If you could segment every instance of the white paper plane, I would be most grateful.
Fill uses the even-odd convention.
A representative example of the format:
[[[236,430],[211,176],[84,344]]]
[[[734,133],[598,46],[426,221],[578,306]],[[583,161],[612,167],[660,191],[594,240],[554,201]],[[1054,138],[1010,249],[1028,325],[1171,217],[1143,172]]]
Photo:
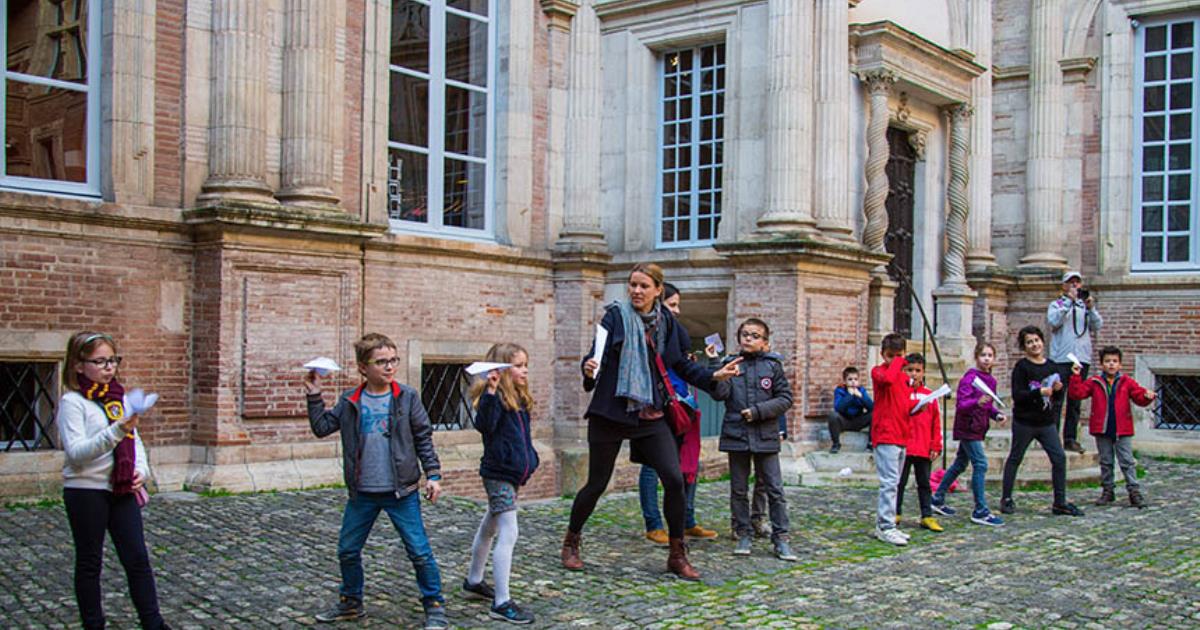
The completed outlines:
[[[475,376],[495,370],[511,367],[512,363],[484,362],[474,362],[468,366],[465,370],[469,375]]]
[[[914,408],[910,411],[910,415],[914,415],[920,411],[925,406],[950,393],[951,390],[948,384],[944,384],[929,394],[922,397]]]
[[[327,357],[318,357],[306,363],[303,367],[309,370],[315,370],[321,376],[326,376],[332,372],[343,369],[333,360]]]
[[[1082,363],[1074,353],[1067,353],[1067,357],[1073,364],[1082,368]]]
[[[144,413],[153,407],[159,396],[155,393],[146,394],[141,388],[136,388],[126,393],[125,397],[126,411],[129,415],[136,415]]]
[[[990,387],[977,376],[973,380],[972,385],[974,388],[993,399],[997,406],[1001,408],[1004,408],[1004,403]]]
[[[723,353],[725,348],[719,333],[714,333],[704,338],[705,346],[712,345],[717,353]]]

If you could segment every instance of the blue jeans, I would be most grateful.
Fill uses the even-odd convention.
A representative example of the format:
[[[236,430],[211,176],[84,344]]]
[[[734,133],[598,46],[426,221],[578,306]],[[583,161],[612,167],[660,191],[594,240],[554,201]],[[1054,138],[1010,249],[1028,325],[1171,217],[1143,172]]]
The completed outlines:
[[[342,576],[341,595],[362,600],[364,581],[361,552],[368,536],[381,510],[386,512],[400,536],[408,557],[413,565],[423,605],[427,607],[432,603],[443,603],[439,568],[433,555],[421,516],[419,492],[413,492],[399,499],[389,493],[359,493],[348,500],[344,511],[338,544],[338,557]]]
[[[639,500],[647,532],[665,528],[659,507],[658,494],[658,478],[656,470],[650,466],[642,465],[639,477]],[[689,483],[685,482],[685,504],[686,508],[685,529],[689,529],[696,526],[694,506],[694,500],[697,483]]]
[[[985,483],[988,466],[986,457],[984,453],[983,442],[979,440],[962,440],[959,444],[955,459],[951,466],[947,470],[933,496],[933,503],[940,505],[944,503],[945,495],[958,476],[964,472],[968,465],[972,467],[971,488],[975,503],[973,516],[981,517],[989,512],[985,496]]]

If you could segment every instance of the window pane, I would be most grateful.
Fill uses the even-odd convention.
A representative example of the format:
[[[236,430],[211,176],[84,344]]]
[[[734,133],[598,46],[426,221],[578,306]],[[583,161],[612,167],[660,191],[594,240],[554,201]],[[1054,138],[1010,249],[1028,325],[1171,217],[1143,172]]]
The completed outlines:
[[[446,40],[445,44],[446,78],[479,86],[487,86],[487,61],[488,47],[486,23],[452,14],[446,14]]]
[[[1143,188],[1142,201],[1161,201],[1163,198],[1163,178],[1159,175],[1143,176]]]
[[[1191,161],[1191,144],[1175,144],[1170,147],[1169,168],[1172,170],[1183,170],[1190,169]]]
[[[446,158],[445,162],[444,183],[443,225],[485,230],[485,195],[486,167],[482,164]]]
[[[7,80],[5,161],[8,175],[72,182],[87,182],[87,92],[54,88],[10,80]]]
[[[46,2],[42,0],[8,0],[8,16],[7,67],[9,71],[83,84],[87,82],[88,63],[86,44],[86,33],[89,3],[85,0],[70,2]]]
[[[1144,172],[1154,172],[1163,170],[1163,146],[1159,145],[1157,146],[1148,146],[1143,148],[1143,160],[1142,167]]]
[[[1145,87],[1143,109],[1148,112],[1157,111],[1162,111],[1164,107],[1165,97],[1165,86]]]
[[[1142,224],[1141,228],[1143,232],[1160,232],[1163,228],[1163,214],[1161,206],[1147,206],[1142,209]]]
[[[424,223],[428,222],[428,192],[427,187],[428,161],[426,156],[408,151],[390,149],[389,154],[388,185],[388,216],[392,219]]]
[[[428,147],[428,81],[392,71],[391,78],[389,109],[389,140],[424,147]]]
[[[1191,48],[1193,41],[1193,26],[1191,22],[1185,22],[1172,25],[1171,42],[1172,49]]]
[[[1189,52],[1184,54],[1176,54],[1172,56],[1171,63],[1171,79],[1177,79],[1190,78],[1192,75],[1193,58]]]
[[[1161,81],[1165,79],[1166,71],[1166,58],[1163,56],[1154,56],[1145,58],[1144,67],[1144,80],[1148,82],[1153,81]]]
[[[1163,240],[1161,236],[1144,236],[1142,239],[1142,249],[1141,256],[1143,262],[1162,262],[1163,256],[1162,248]]]
[[[1145,36],[1145,48],[1146,52],[1166,50],[1166,25],[1158,26],[1146,29]]]
[[[1174,140],[1191,138],[1191,114],[1174,114],[1170,116],[1170,138]],[[1146,119],[1153,118],[1158,119],[1161,125],[1161,117],[1149,117]],[[1159,137],[1161,140],[1161,129],[1159,129]],[[1146,140],[1152,140],[1147,137]]]
[[[487,0],[448,0],[447,5],[454,8],[474,13],[486,17],[488,14]]]
[[[1185,262],[1189,260],[1190,240],[1188,236],[1170,236],[1167,241],[1167,262]]]
[[[1192,85],[1189,83],[1172,83],[1170,93],[1170,105],[1171,109],[1190,109],[1192,104]]]
[[[1160,115],[1158,116],[1146,116],[1143,121],[1143,140],[1149,142],[1162,140],[1164,133],[1164,117]],[[1174,123],[1176,118],[1184,115],[1176,115],[1172,117],[1172,134],[1175,133]]]
[[[449,86],[446,90],[446,102],[445,151],[478,157],[486,157],[486,110],[487,94]]]
[[[410,0],[394,0],[392,4],[390,64],[424,72],[429,72],[430,40],[429,26],[430,22],[429,7]]]
[[[1185,231],[1190,229],[1190,211],[1191,209],[1189,205],[1174,205],[1169,208],[1168,230],[1173,231]]]
[[[1185,200],[1190,198],[1190,175],[1171,175],[1169,178],[1169,200]]]

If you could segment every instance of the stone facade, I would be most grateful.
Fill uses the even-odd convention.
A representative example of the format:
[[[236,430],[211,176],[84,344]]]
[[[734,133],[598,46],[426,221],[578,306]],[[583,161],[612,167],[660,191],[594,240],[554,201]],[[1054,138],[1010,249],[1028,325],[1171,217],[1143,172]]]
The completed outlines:
[[[1094,341],[1121,345],[1128,370],[1146,385],[1159,373],[1200,373],[1200,266],[1167,274],[1134,272],[1132,171],[1137,19],[1200,15],[1200,3],[1175,0],[976,0],[933,3],[917,16],[900,1],[772,0],[488,2],[495,70],[491,84],[490,229],[482,238],[395,228],[389,220],[389,97],[393,3],[386,0],[161,1],[102,9],[97,194],[64,196],[0,182],[0,363],[59,363],[68,334],[83,327],[109,331],[121,344],[123,380],[163,394],[142,427],[159,488],[261,489],[339,482],[338,442],[312,439],[305,422],[299,364],[318,354],[352,365],[352,342],[365,331],[385,332],[398,342],[402,381],[420,385],[423,364],[477,360],[493,342],[516,341],[530,350],[535,432],[544,467],[530,484],[533,497],[573,492],[581,483],[586,457],[578,367],[603,304],[621,296],[627,268],[636,261],[657,261],[684,294],[684,321],[695,338],[718,331],[728,342],[744,317],[761,316],[773,326],[772,348],[785,356],[797,403],[789,416],[788,469],[817,446],[842,366],[875,363],[879,338],[892,329],[894,304],[910,302],[928,312],[947,365],[964,366],[975,338],[995,342],[1005,368],[1015,359],[1014,330],[1043,320],[1063,268],[1080,269],[1097,296],[1106,324]],[[720,222],[715,238],[691,245],[662,239],[663,64],[668,54],[723,43]],[[911,298],[886,273],[888,128],[903,130],[914,150]],[[57,489],[60,453],[11,447],[0,444],[0,495],[47,494]],[[478,435],[469,429],[435,434],[451,492],[477,495]],[[1200,432],[1155,429],[1151,415],[1140,411],[1139,440],[1146,448],[1175,452],[1200,450]],[[706,442],[706,472],[723,472],[722,457]],[[630,484],[633,470],[621,470],[613,483]],[[331,388],[355,384],[349,370]]]

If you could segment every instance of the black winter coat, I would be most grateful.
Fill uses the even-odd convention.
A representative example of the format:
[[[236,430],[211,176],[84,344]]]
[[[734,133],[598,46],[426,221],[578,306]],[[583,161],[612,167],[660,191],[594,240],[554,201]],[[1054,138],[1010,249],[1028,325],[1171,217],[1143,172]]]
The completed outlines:
[[[792,393],[782,365],[782,357],[773,353],[742,354],[741,374],[727,381],[716,383],[713,399],[724,401],[726,407],[719,443],[719,451],[726,452],[772,453],[780,451],[780,437],[786,412],[791,408],[793,401]],[[742,409],[750,409],[752,414],[751,421],[744,420],[741,414]]]
[[[621,349],[626,337],[618,305],[609,305],[600,323],[608,332],[600,373],[597,379],[583,378],[584,391],[594,392],[585,415],[590,419],[597,417],[628,426],[638,426],[638,414],[626,411],[627,399],[617,397],[615,393]],[[667,309],[659,304],[662,315],[662,324],[665,328],[663,348],[658,349],[666,368],[671,369],[687,383],[711,393],[713,389],[712,370],[691,360],[687,355],[691,345],[690,338],[684,328]],[[654,361],[653,353],[649,353],[649,370],[656,387],[662,387],[659,373]],[[594,351],[593,347],[581,362],[581,370]]]
[[[499,396],[484,392],[479,400],[475,416],[475,428],[483,435],[484,451],[479,470],[482,478],[507,481],[519,487],[525,484],[536,470],[540,460],[531,440],[530,419],[527,410],[511,411],[505,408]]]

